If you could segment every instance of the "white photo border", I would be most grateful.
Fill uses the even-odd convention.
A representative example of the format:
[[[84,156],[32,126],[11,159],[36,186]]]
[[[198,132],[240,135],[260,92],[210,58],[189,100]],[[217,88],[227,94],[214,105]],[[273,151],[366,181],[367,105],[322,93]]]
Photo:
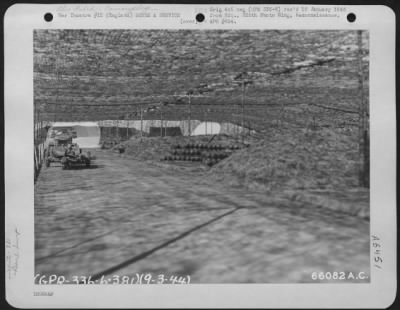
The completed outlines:
[[[174,18],[161,18],[157,20],[113,19],[108,21],[92,19],[56,19],[51,23],[46,23],[43,18],[45,13],[58,11],[64,6],[75,8],[74,4],[53,5],[43,4],[16,4],[9,8],[4,16],[5,124],[5,195],[6,237],[14,234],[17,227],[19,234],[19,266],[16,276],[6,280],[6,299],[12,306],[26,308],[83,307],[116,308],[182,308],[189,307],[204,308],[277,308],[302,307],[315,308],[319,307],[340,308],[386,308],[394,301],[396,292],[396,173],[395,46],[395,13],[387,6],[341,6],[357,15],[356,23],[348,23],[345,13],[336,20],[310,18],[290,20],[241,18],[235,26],[227,25],[214,26],[206,23],[182,24]],[[34,283],[34,185],[32,149],[33,143],[33,30],[38,29],[184,29],[275,29],[364,30],[369,31],[370,49],[370,156],[371,160],[370,211],[370,234],[378,236],[382,242],[383,267],[379,269],[373,267],[374,255],[371,245],[371,283],[358,284],[210,284],[130,286],[118,285],[90,285],[40,286],[40,290],[54,292],[52,297],[38,297],[33,294],[39,288]],[[102,8],[113,6],[124,7],[135,6],[139,10],[146,7],[161,12],[178,12],[187,17],[192,16],[208,7],[223,7],[227,5],[88,4],[79,6]]]

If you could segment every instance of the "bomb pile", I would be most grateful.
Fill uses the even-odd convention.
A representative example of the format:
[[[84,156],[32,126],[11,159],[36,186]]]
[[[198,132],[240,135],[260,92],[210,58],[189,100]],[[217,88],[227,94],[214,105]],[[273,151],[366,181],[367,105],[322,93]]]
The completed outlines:
[[[139,160],[150,160],[174,162],[182,161],[195,162],[202,162],[207,165],[211,166],[230,155],[234,152],[246,146],[234,137],[227,135],[217,135],[215,136],[200,136],[152,137],[133,137],[129,140],[113,145],[112,150],[118,152],[121,147],[124,147],[124,152],[128,157],[132,157]]]
[[[220,161],[228,157],[236,150],[240,149],[241,146],[233,144],[229,145],[217,144],[195,143],[189,143],[185,144],[176,144],[172,146],[172,150],[169,155],[164,156],[162,160],[169,161],[183,161],[202,162],[208,166],[212,166],[216,164]]]

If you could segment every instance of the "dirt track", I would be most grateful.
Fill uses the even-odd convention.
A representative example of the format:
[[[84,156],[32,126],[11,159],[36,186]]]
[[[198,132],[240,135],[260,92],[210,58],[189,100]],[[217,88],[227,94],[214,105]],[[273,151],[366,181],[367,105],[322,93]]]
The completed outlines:
[[[274,283],[312,282],[311,273],[315,271],[336,272],[346,271],[355,273],[362,271],[369,275],[369,223],[359,218],[318,209],[305,208],[295,209],[286,201],[275,199],[264,194],[223,186],[207,179],[200,169],[177,169],[165,164],[126,159],[108,151],[96,151],[96,166],[90,169],[63,170],[57,165],[42,169],[35,187],[35,238],[36,274],[55,274],[67,276],[94,275],[119,265],[109,275],[131,275],[150,272],[155,275],[191,275],[191,283],[230,283],[251,282]]]

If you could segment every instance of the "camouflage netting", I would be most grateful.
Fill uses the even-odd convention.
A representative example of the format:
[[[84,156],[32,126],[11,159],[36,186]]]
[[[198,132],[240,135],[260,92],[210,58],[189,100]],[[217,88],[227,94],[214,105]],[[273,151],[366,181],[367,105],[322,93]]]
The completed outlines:
[[[186,136],[188,126],[182,125],[190,119],[194,121],[213,121],[230,125],[223,132],[232,124],[242,125],[256,137],[249,148],[242,149],[213,167],[207,175],[225,183],[287,194],[293,200],[299,199],[306,203],[316,203],[368,217],[368,190],[359,188],[359,109],[362,100],[368,117],[369,59],[369,35],[363,30],[360,45],[358,31],[223,30],[35,30],[34,35],[34,102],[41,119],[50,121],[107,120],[147,120],[180,121],[173,126],[179,126]],[[158,160],[178,141],[186,141],[188,137],[147,138],[142,140],[138,132],[103,130],[104,137],[114,139],[113,132],[117,132],[117,136],[126,135],[126,154],[137,158]],[[232,138],[241,133],[229,132]],[[336,202],[329,200],[330,195]]]
[[[70,120],[139,119],[138,108],[143,110],[145,119],[185,120],[188,116],[188,98],[173,96],[182,94],[208,97],[192,97],[191,119],[237,122],[241,122],[242,82],[246,82],[245,95],[245,124],[259,130],[279,120],[304,126],[311,122],[321,125],[345,123],[355,125],[359,101],[358,78],[359,70],[357,58],[357,31],[292,31],[216,30],[206,31],[184,30],[35,30],[34,35],[34,99],[43,120]],[[368,34],[363,32],[362,50],[365,94],[368,95]],[[320,105],[351,111],[349,113],[326,109]]]
[[[237,152],[227,159],[213,167],[210,173],[217,179],[240,185],[251,186],[253,182],[263,185],[265,189],[288,188],[301,190],[306,188],[311,189],[324,189],[356,187],[358,183],[357,175],[358,163],[358,142],[351,130],[347,129],[341,130],[340,134],[328,129],[316,130],[302,130],[296,131],[275,129],[268,132],[261,141]]]
[[[312,206],[350,214],[369,219],[369,190],[359,186],[358,172],[359,166],[359,159],[357,134],[350,128],[335,130],[330,129],[314,130],[305,129],[296,131],[275,129],[267,132],[261,141],[254,143],[249,147],[238,151],[231,156],[212,167],[207,175],[216,181],[234,186],[244,187],[253,190],[268,193],[272,196],[290,199],[292,205],[297,207]]]

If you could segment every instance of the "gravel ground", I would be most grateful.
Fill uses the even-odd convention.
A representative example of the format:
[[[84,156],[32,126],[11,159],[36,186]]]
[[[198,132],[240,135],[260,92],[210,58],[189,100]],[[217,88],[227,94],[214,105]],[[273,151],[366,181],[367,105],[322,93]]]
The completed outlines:
[[[364,272],[369,276],[369,222],[361,218],[337,212],[304,206],[300,208],[291,205],[290,201],[262,193],[227,186],[208,178],[206,172],[196,166],[179,168],[170,164],[128,159],[110,151],[97,151],[95,165],[90,169],[63,170],[56,165],[42,169],[35,187],[35,273],[43,275],[86,276],[101,274],[133,276],[137,273],[150,273],[155,277],[161,275],[190,275],[191,283],[279,283],[312,282],[311,272]]]

